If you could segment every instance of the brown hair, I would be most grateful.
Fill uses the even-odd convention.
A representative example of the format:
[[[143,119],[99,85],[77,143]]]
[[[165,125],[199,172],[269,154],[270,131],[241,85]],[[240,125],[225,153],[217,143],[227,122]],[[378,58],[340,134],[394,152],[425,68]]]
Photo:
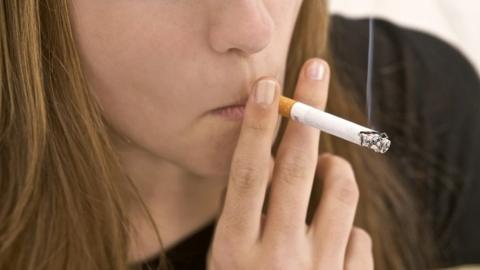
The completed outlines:
[[[67,0],[8,0],[0,4],[0,254],[0,269],[128,269],[127,252],[131,235],[131,227],[126,215],[126,208],[133,202],[143,204],[132,182],[123,174],[99,107],[88,90],[71,25]],[[328,151],[344,157],[352,163],[358,180],[361,196],[356,224],[366,229],[373,237],[375,262],[378,269],[424,269],[434,255],[428,252],[433,246],[426,230],[418,229],[427,227],[421,220],[416,201],[386,158],[323,134],[320,151]],[[293,36],[288,58],[284,94],[291,97],[300,67],[309,57],[320,56],[334,63],[328,53],[328,24],[326,3],[322,0],[304,0]],[[365,123],[365,117],[353,98],[347,94],[334,78],[327,109],[333,113],[360,123]],[[316,206],[321,185],[316,178],[309,212],[310,218]],[[285,126],[284,120],[274,149],[279,145]],[[166,267],[164,254],[162,254],[163,267]]]

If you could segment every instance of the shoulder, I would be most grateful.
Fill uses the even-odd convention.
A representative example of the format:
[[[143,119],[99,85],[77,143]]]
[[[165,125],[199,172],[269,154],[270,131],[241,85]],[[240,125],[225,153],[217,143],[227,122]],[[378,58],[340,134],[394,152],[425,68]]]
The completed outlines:
[[[441,245],[451,264],[480,263],[480,217],[480,169],[480,105],[480,79],[472,65],[460,51],[450,44],[439,38],[429,34],[399,26],[385,20],[375,19],[375,42],[373,76],[373,122],[392,137],[391,156],[403,171],[406,177],[423,197],[424,203],[429,210],[436,234],[440,236]],[[340,80],[352,94],[357,96],[362,106],[366,106],[365,99],[369,25],[369,19],[348,19],[335,15],[332,19],[331,36],[331,44],[334,62]]]

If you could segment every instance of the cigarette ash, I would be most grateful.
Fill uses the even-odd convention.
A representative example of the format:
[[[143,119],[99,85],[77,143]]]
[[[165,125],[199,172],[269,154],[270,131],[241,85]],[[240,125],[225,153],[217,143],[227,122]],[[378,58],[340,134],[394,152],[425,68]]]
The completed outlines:
[[[361,146],[366,147],[378,153],[382,153],[383,154],[387,152],[391,145],[391,142],[388,137],[386,133],[382,133],[369,131],[364,131],[366,132],[360,132],[359,134],[360,138]]]

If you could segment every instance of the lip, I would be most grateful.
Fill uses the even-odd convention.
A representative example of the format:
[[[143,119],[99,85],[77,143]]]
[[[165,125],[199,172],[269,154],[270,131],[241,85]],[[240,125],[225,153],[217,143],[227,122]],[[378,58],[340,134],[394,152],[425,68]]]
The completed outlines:
[[[248,100],[248,95],[247,97],[243,97],[230,104],[227,105],[219,108],[217,109],[224,109],[229,107],[240,106],[245,106]]]
[[[211,114],[217,116],[230,120],[237,121],[243,119],[244,114],[245,110],[245,105],[243,104],[236,104],[238,105],[226,106],[211,111]]]
[[[235,101],[224,106],[218,107],[210,111],[213,112],[219,111],[233,107],[237,107],[241,106],[245,107],[248,100],[248,96],[244,97],[241,98]]]

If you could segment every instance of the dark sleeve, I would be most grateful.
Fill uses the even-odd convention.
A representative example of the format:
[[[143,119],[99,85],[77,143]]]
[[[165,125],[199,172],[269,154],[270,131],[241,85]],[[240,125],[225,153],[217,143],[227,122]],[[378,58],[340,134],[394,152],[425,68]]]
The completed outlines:
[[[399,167],[421,198],[428,212],[440,250],[448,266],[471,263],[480,263],[480,105],[480,79],[472,66],[464,56],[452,46],[437,38],[421,32],[403,28],[382,20],[375,20],[375,54],[373,86],[373,120],[376,126],[386,131],[392,138],[391,153]],[[351,20],[336,16],[332,23],[332,45],[337,69],[342,71],[341,78],[356,91],[360,103],[364,105],[368,44],[368,19]]]

